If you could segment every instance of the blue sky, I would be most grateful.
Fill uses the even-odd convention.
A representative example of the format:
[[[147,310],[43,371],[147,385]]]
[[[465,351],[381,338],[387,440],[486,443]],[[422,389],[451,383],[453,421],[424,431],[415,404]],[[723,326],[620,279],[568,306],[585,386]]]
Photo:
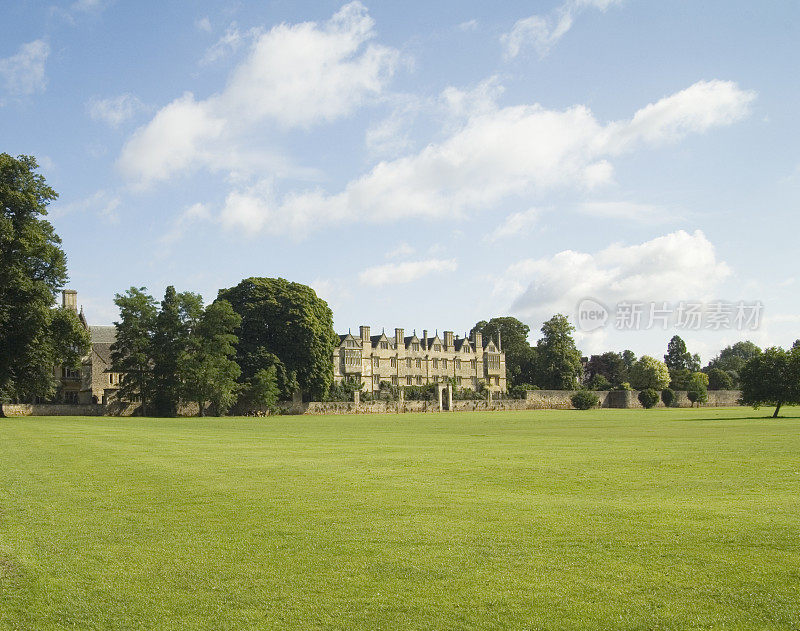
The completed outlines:
[[[338,331],[359,326],[466,331],[479,319],[512,313],[537,330],[552,313],[565,312],[577,323],[579,302],[589,297],[609,311],[607,326],[577,333],[584,353],[613,349],[660,355],[676,331],[707,361],[722,347],[740,339],[786,346],[800,336],[797,249],[800,180],[798,2],[571,0],[490,4],[483,2],[132,2],[97,0],[57,3],[28,0],[5,6],[0,31],[0,151],[35,155],[60,198],[50,212],[69,258],[71,281],[92,324],[114,321],[113,295],[131,286],[146,286],[158,297],[169,283],[212,300],[218,290],[249,276],[281,276],[311,285],[330,303]],[[678,307],[691,304],[710,314],[724,300],[730,317],[721,325],[707,318],[698,327],[676,328]],[[640,304],[646,322],[654,304],[672,319],[629,329],[614,325],[621,304]],[[740,304],[763,304],[755,330],[737,330],[731,314]]]

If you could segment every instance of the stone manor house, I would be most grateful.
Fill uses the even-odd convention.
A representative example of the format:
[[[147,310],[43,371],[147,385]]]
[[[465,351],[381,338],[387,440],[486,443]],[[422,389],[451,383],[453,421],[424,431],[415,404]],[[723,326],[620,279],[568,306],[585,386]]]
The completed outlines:
[[[426,385],[432,383],[446,383],[453,378],[456,387],[477,390],[479,383],[484,383],[491,392],[506,392],[506,369],[505,354],[501,349],[501,340],[484,340],[479,332],[470,338],[454,336],[453,331],[445,331],[441,339],[437,333],[430,338],[426,329],[420,338],[415,333],[404,337],[404,329],[395,329],[395,336],[370,335],[370,326],[361,326],[358,338],[349,334],[339,336],[340,344],[334,350],[332,361],[335,382],[341,382],[345,377],[363,381],[365,391],[378,391],[383,381],[396,386]],[[74,310],[89,333],[91,340],[91,350],[84,359],[80,370],[62,367],[55,367],[55,375],[60,383],[60,400],[65,403],[89,404],[94,403],[106,404],[114,401],[121,375],[111,370],[111,346],[117,337],[115,326],[89,326],[82,309],[78,310],[77,292],[73,290],[62,290],[62,306]]]
[[[441,339],[437,333],[431,338],[425,329],[421,338],[415,334],[405,337],[403,328],[396,328],[394,336],[390,337],[383,332],[379,335],[370,335],[370,326],[361,326],[357,337],[350,333],[339,336],[340,343],[333,353],[334,379],[337,383],[347,378],[363,381],[365,390],[377,392],[382,381],[397,386],[425,385],[432,383],[444,383],[453,378],[456,387],[477,390],[479,383],[483,383],[493,392],[506,392],[506,367],[505,354],[501,349],[501,340],[482,339],[481,333],[474,333],[471,338],[454,336],[453,331],[445,331]]]

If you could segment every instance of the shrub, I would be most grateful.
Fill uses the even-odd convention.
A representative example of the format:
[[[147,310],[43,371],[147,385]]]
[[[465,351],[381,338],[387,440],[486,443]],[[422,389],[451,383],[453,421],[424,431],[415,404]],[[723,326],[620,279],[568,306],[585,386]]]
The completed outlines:
[[[643,390],[639,392],[638,398],[643,407],[649,409],[655,406],[658,402],[660,397],[658,391],[652,388],[648,388]]]
[[[519,385],[514,385],[508,388],[508,394],[509,398],[516,399],[526,399],[526,392],[530,390],[539,390],[538,386],[536,386],[529,384],[517,384]]]
[[[704,403],[708,401],[707,391],[704,389],[695,389],[687,391],[687,397],[693,405],[696,403]]]
[[[622,382],[622,383],[615,387],[614,390],[617,391],[629,391],[633,390],[629,382]]]
[[[572,405],[577,409],[582,410],[587,410],[599,404],[599,399],[593,392],[586,390],[582,390],[573,394],[571,398]]]
[[[730,374],[718,368],[710,368],[707,374],[709,379],[708,389],[713,390],[729,390],[733,388],[733,379]]]
[[[676,400],[676,396],[674,391],[669,388],[665,388],[661,394],[661,399],[667,407],[671,407],[675,404]]]
[[[591,378],[588,384],[589,389],[599,391],[605,391],[610,390],[612,385],[610,381],[604,376],[599,373]]]

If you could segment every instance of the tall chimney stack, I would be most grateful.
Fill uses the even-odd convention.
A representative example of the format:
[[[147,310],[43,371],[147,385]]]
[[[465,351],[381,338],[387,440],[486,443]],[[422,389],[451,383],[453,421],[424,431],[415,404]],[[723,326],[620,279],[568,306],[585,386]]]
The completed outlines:
[[[428,349],[428,332],[427,330],[423,330],[423,347],[422,345],[423,350],[427,351]]]
[[[62,291],[62,307],[70,309],[77,313],[78,309],[77,304],[77,290],[66,289]]]
[[[358,328],[360,328],[360,335],[362,342],[369,342],[370,340],[370,327],[368,326],[362,325]]]
[[[404,328],[395,328],[395,337],[396,347],[399,348],[404,344]]]

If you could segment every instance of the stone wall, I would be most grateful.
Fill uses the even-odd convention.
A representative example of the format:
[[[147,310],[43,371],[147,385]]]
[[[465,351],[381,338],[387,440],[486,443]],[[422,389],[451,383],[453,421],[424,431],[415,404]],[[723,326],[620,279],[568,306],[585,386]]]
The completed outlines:
[[[76,404],[2,404],[4,414],[9,417],[30,416],[101,416],[105,414],[105,410],[104,406],[97,404],[88,404],[84,405]]]
[[[287,402],[279,405],[283,414],[337,415],[347,414],[416,413],[440,412],[438,402],[418,401],[375,401],[356,404],[352,402]],[[572,409],[571,398],[575,391],[535,390],[526,392],[526,399],[513,399],[453,401],[453,411],[488,411],[550,409]],[[78,405],[58,404],[6,404],[2,406],[6,416],[95,416],[104,415],[131,416],[136,410],[136,406],[103,405],[99,404]],[[596,391],[601,407],[606,408],[631,409],[642,408],[638,398],[638,391]],[[708,401],[700,407],[719,407],[736,406],[741,393],[736,390],[708,391]],[[686,391],[677,391],[676,396],[677,407],[691,407]],[[195,416],[198,410],[197,404],[190,404],[180,409],[180,416]],[[265,415],[263,410],[251,410],[251,415]],[[660,400],[656,407],[665,407]]]

